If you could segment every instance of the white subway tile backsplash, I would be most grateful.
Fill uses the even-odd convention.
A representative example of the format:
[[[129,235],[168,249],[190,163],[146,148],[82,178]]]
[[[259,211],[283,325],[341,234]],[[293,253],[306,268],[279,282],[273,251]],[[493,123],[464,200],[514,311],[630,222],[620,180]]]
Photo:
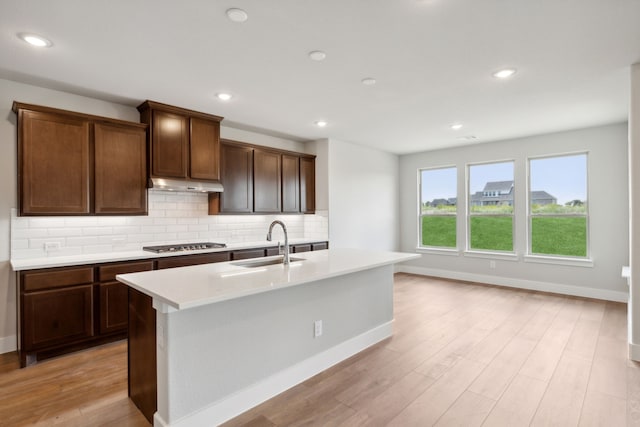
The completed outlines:
[[[11,256],[15,259],[61,256],[114,251],[138,250],[147,245],[178,243],[194,243],[200,241],[214,241],[230,244],[263,242],[270,223],[274,220],[281,220],[286,224],[290,240],[302,238],[328,240],[328,211],[320,211],[313,215],[208,215],[207,194],[169,193],[149,189],[149,216],[87,217],[18,217],[15,208],[11,212]],[[46,252],[43,244],[48,242],[60,242],[60,250]],[[273,233],[273,239],[283,241],[284,237],[281,228],[275,227]]]

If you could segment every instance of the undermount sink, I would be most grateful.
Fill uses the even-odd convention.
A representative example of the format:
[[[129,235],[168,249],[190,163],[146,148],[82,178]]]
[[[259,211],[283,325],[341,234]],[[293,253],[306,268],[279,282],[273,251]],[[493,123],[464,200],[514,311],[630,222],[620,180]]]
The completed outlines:
[[[233,265],[249,268],[266,266],[270,265],[283,264],[285,257],[279,256],[275,258],[264,259],[262,258],[246,260],[234,262],[230,263]],[[304,261],[304,258],[291,257],[290,260],[291,263],[295,262]]]

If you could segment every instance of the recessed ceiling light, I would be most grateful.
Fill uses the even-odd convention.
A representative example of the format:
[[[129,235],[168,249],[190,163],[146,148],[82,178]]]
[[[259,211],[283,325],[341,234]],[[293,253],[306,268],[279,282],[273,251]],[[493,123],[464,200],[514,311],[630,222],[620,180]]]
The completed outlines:
[[[326,121],[320,120],[319,121],[315,121],[315,125],[319,127],[326,127],[328,123]]]
[[[504,79],[508,78],[512,76],[516,73],[516,69],[514,68],[509,68],[505,69],[502,69],[497,71],[493,73],[494,78]]]
[[[326,57],[326,53],[322,51],[316,50],[318,51],[311,51],[309,54],[309,56],[312,60],[317,61],[321,61],[325,59]]]
[[[36,34],[28,33],[19,33],[18,36],[19,38],[33,46],[40,47],[50,47],[54,44],[49,40]]]
[[[364,85],[375,85],[376,83],[376,79],[374,78],[369,77],[362,79],[361,82]]]
[[[239,23],[245,22],[248,18],[248,14],[243,10],[238,8],[231,8],[226,11],[227,18],[228,17],[231,21]]]
[[[218,93],[217,92],[216,97],[221,100],[226,101],[230,100],[232,97],[232,95],[228,93]]]
[[[451,124],[450,127],[453,130],[458,130],[462,128],[463,126],[462,124],[458,123],[453,123],[455,124]]]

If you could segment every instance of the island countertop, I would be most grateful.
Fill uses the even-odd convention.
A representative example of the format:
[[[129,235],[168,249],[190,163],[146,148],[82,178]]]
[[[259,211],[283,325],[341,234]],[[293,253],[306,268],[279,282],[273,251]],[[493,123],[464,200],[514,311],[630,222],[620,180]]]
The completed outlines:
[[[182,310],[260,293],[272,291],[311,282],[419,258],[420,254],[374,251],[355,249],[330,249],[292,255],[305,260],[293,262],[288,266],[279,264],[256,267],[245,267],[238,264],[248,261],[234,261],[118,275],[116,279],[153,298],[155,302],[163,303],[176,310]],[[265,261],[278,257],[267,257],[254,260]]]

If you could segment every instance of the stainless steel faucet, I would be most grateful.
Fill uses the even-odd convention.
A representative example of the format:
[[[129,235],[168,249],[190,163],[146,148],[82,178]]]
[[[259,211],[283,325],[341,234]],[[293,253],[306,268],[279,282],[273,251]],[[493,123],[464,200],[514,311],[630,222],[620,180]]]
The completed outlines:
[[[275,220],[270,224],[266,238],[267,242],[272,240],[272,231],[273,227],[277,224],[281,226],[283,230],[285,239],[284,246],[284,258],[283,262],[286,266],[290,264],[289,251],[288,235],[286,227],[283,221]]]

